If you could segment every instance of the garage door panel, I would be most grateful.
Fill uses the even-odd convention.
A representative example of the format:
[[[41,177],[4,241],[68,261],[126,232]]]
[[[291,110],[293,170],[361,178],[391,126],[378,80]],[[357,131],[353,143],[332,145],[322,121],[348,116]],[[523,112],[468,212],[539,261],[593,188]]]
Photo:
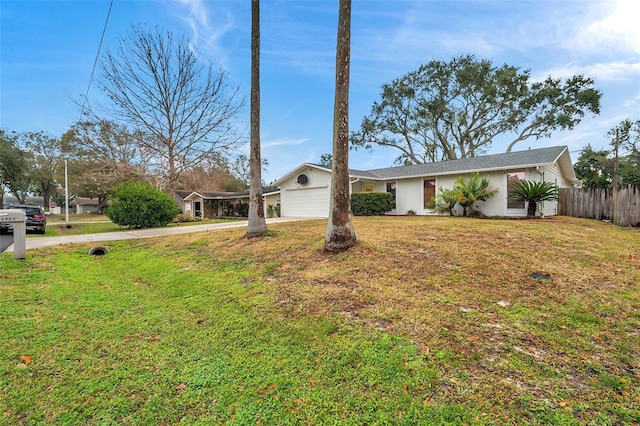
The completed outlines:
[[[295,189],[287,190],[285,202],[285,212],[286,216],[312,217],[328,217],[329,203],[329,187],[321,187],[319,188],[313,188]]]

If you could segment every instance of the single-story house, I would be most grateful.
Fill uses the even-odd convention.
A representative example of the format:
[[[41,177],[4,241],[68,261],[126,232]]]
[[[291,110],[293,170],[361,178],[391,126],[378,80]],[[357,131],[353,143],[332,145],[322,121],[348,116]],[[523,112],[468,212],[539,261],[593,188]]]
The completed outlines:
[[[69,203],[71,208],[75,207],[75,214],[89,214],[98,212],[99,204],[99,200],[96,198],[80,197],[76,197]]]
[[[183,213],[188,214],[193,217],[210,218],[228,216],[234,216],[234,206],[238,204],[248,204],[250,195],[249,191],[239,192],[197,192],[175,191],[178,198],[184,194],[181,201]],[[280,190],[263,192],[263,200],[265,212],[265,217],[267,217],[267,205],[273,205],[275,206],[280,204]]]
[[[411,211],[418,215],[436,214],[432,207],[432,200],[440,188],[452,188],[456,178],[479,172],[481,177],[488,178],[490,185],[498,190],[496,196],[484,202],[476,203],[480,211],[488,216],[526,217],[526,205],[508,200],[509,184],[517,180],[547,181],[561,188],[579,184],[573,168],[569,152],[566,146],[551,147],[423,164],[367,170],[349,170],[351,181],[351,192],[388,192],[394,195],[395,207],[389,214],[404,215]],[[331,169],[316,164],[304,163],[276,181],[275,185],[280,187],[281,216],[318,217],[329,217]],[[557,202],[544,202],[538,209],[547,217],[557,214]]]

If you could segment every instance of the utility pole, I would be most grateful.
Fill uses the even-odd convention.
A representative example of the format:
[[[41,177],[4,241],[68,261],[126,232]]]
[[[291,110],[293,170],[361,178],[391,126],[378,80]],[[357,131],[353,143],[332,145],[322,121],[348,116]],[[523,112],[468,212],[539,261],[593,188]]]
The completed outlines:
[[[613,206],[612,211],[613,219],[613,223],[618,224],[617,211],[618,179],[619,150],[619,129],[616,128],[615,142],[614,144],[615,148],[614,163],[613,186]]]
[[[69,210],[68,206],[69,202],[68,187],[68,172],[67,161],[66,158],[64,162],[65,166],[65,220],[66,226],[68,229],[69,225]]]

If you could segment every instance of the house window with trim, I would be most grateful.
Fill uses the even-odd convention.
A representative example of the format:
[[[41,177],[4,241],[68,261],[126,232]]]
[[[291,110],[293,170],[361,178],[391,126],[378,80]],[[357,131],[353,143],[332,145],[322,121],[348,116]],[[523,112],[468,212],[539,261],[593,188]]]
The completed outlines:
[[[525,174],[524,170],[519,172],[513,172],[507,173],[507,193],[509,194],[511,191],[514,183],[521,181],[525,179]],[[507,209],[525,209],[525,201],[514,201],[507,199]]]
[[[435,193],[436,183],[435,179],[425,179],[423,182],[423,209],[433,209]]]
[[[397,209],[396,208],[396,184],[395,182],[390,183],[392,182],[386,184],[386,192],[391,193],[393,198],[392,209],[393,210]]]

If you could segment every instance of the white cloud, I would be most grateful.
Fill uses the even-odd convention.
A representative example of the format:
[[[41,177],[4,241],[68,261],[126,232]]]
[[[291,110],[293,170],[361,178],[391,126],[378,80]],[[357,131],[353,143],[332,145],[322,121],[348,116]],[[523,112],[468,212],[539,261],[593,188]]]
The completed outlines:
[[[594,17],[594,21],[590,23],[580,35],[580,41],[578,44],[587,49],[613,49],[640,54],[640,25],[638,25],[638,17],[640,14],[640,3],[636,0],[615,0],[601,4],[603,7],[599,8],[599,16]]]
[[[219,11],[220,13],[215,16],[219,20],[212,23],[210,20],[211,15],[208,10],[206,1],[202,0],[176,0],[181,7],[186,10],[186,14],[180,18],[188,25],[192,32],[191,43],[194,47],[202,50],[207,53],[207,57],[213,57],[223,68],[227,68],[226,63],[227,54],[222,42],[222,38],[236,29],[235,21],[231,13]]]
[[[629,62],[618,61],[609,63],[597,63],[590,65],[579,65],[575,63],[569,63],[561,66],[557,66],[538,74],[532,76],[533,81],[540,81],[550,75],[555,78],[566,78],[580,74],[596,79],[596,81],[623,81],[640,78],[640,62],[631,63]]]
[[[287,139],[279,140],[274,140],[265,142],[261,142],[261,148],[271,148],[281,146],[295,146],[303,144],[310,140],[306,138],[302,138],[298,139],[286,140]]]
[[[639,107],[640,105],[640,93],[634,97],[630,99],[625,100],[624,104],[622,105],[626,108]]]

